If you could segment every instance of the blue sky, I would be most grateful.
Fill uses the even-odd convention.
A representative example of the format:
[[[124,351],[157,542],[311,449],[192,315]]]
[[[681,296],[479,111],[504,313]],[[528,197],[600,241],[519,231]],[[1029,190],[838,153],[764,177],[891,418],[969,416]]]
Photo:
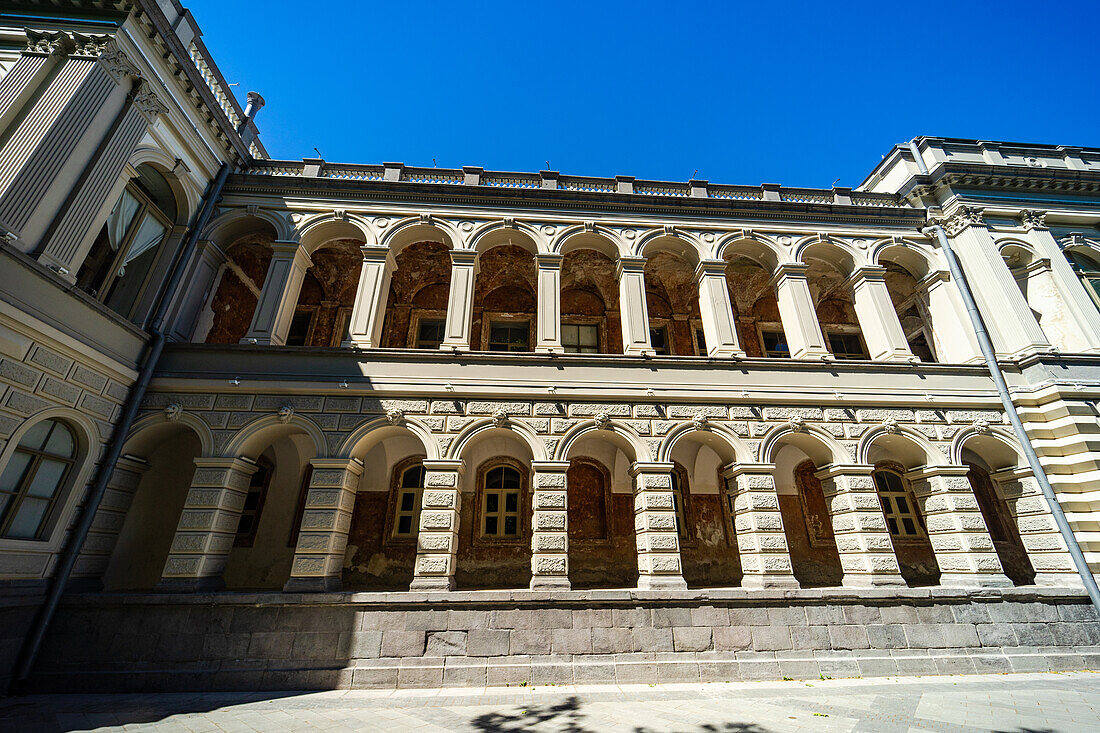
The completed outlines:
[[[315,145],[326,160],[350,163],[404,162],[408,165],[481,166],[488,170],[535,171],[547,167],[571,174],[685,181],[692,176],[724,183],[855,187],[893,145],[920,134],[1089,146],[1100,146],[1100,45],[1092,39],[1100,13],[1099,2],[900,3],[700,2],[292,2],[281,0],[185,0],[224,75],[242,100],[246,90],[260,91],[269,103],[257,119],[263,141],[275,158],[313,157]]]

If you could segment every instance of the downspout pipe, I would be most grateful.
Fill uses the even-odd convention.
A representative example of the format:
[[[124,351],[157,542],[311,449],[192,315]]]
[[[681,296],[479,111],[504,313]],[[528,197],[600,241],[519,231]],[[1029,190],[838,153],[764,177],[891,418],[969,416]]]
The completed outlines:
[[[45,637],[106,490],[109,481],[154,372],[165,342],[164,325],[168,310],[182,278],[184,268],[191,257],[208,222],[230,172],[230,164],[223,162],[214,180],[209,184],[201,207],[192,223],[185,245],[178,256],[151,322],[151,339],[144,352],[138,379],[132,388],[123,414],[112,433],[110,444],[99,465],[94,482],[85,500],[78,524],[70,536],[50,584],[46,600],[38,612],[34,624],[24,642],[11,683],[11,692],[24,693]]]
[[[1012,399],[991,340],[964,273],[946,234],[940,224],[934,224],[923,231],[935,234],[944,253],[951,275],[959,290],[978,341],[982,355],[1018,441],[1024,453],[1030,468],[1050,508],[1055,521],[1093,605],[1100,615],[1100,590],[1084,556],[1076,537],[1066,518],[1060,503],[1027,433]],[[909,143],[922,173],[928,172],[914,142]]]

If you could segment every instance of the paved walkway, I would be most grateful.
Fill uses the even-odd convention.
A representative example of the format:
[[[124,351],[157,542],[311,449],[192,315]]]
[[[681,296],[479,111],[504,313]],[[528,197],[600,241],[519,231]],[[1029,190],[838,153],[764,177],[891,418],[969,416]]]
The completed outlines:
[[[91,730],[225,733],[291,731],[468,731],[488,733],[537,730],[579,733],[680,731],[686,733],[766,733],[785,731],[930,731],[940,733],[997,732],[1100,731],[1100,673],[1031,674],[781,682],[378,691],[339,691],[308,693],[247,693],[92,695],[55,695],[0,699],[0,731],[7,733]]]

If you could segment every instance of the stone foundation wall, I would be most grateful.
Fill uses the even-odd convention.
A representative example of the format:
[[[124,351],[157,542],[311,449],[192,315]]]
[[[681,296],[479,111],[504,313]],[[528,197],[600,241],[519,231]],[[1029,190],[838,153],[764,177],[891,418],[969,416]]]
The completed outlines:
[[[86,595],[69,597],[62,605],[35,672],[34,688],[41,691],[370,688],[633,682],[706,681],[1094,669],[1100,668],[1100,623],[1085,594],[1073,589],[964,590],[938,589],[748,591],[741,589],[671,592],[627,590],[337,594]]]

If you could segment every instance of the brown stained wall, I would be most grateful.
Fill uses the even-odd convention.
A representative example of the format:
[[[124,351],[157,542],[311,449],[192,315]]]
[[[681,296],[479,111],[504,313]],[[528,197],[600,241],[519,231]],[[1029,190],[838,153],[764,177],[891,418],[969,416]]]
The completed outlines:
[[[237,267],[257,290],[262,289],[271,255],[270,243],[274,240],[270,235],[254,234],[238,240],[226,250],[227,259],[233,266],[225,266],[221,279],[211,304],[213,316],[212,326],[206,338],[206,343],[236,344],[247,334],[258,300],[236,271]]]
[[[298,300],[298,309],[316,308],[308,346],[338,346],[342,340],[343,334],[335,334],[340,308],[346,313],[353,307],[357,292],[362,258],[359,248],[361,243],[351,240],[337,240],[310,255],[313,264],[309,269]]]
[[[637,582],[636,545],[633,520],[633,503],[630,495],[615,495],[610,492],[610,475],[606,468],[594,460],[574,459],[567,474],[567,490],[569,557],[569,577],[572,587],[580,589],[635,587]]]
[[[521,512],[522,530],[518,541],[491,541],[480,538],[477,504],[480,499],[480,492],[462,493],[462,499],[455,579],[457,589],[512,589],[529,587],[531,577],[531,557],[530,512]],[[521,494],[520,508],[530,506],[529,497]]]
[[[674,355],[687,356],[695,355],[694,328],[700,321],[698,290],[694,280],[694,270],[688,262],[677,255],[665,252],[658,252],[648,257],[645,266],[645,275],[647,310],[651,325],[666,325],[669,330],[670,353]]]
[[[819,323],[824,327],[830,325],[838,325],[859,326],[850,294],[845,284],[846,277],[833,267],[818,260],[810,260],[807,277],[815,304]]]
[[[485,314],[519,316],[528,319],[530,349],[533,350],[535,335],[535,317],[537,305],[537,270],[533,254],[518,245],[500,245],[479,255],[479,272],[476,278],[474,293],[473,322],[471,332],[471,349],[482,350],[484,341],[483,332],[489,327]]]
[[[434,317],[445,317],[448,302],[451,273],[451,262],[447,245],[431,242],[423,242],[408,246],[395,257],[396,268],[392,275],[383,330],[382,344],[388,348],[407,348],[413,344],[415,336],[409,332],[413,325],[414,313],[418,311],[431,311]]]
[[[839,586],[843,576],[843,572],[832,529],[832,524],[820,482],[813,473],[818,469],[813,462],[807,460],[795,467],[795,484],[799,493],[779,495],[780,507],[794,574],[802,587],[822,587]]]
[[[764,353],[757,328],[757,323],[763,322],[777,324],[781,322],[775,292],[770,284],[771,274],[754,262],[745,258],[737,257],[728,262],[726,268],[726,281],[730,299],[738,326],[738,334],[741,346],[749,357],[763,357]]]
[[[561,276],[561,313],[564,323],[572,316],[582,318],[599,318],[602,332],[601,353],[621,354],[623,349],[619,305],[619,288],[615,261],[602,253],[594,250],[581,249],[569,252],[563,258]]]
[[[386,525],[386,518],[390,512],[388,492],[366,491],[357,493],[348,540],[348,551],[342,576],[344,590],[407,590],[412,579],[416,553],[415,542],[408,540],[383,542]]]
[[[727,530],[728,520],[722,505],[723,496],[708,494],[690,494],[688,501],[689,538],[682,542],[681,557],[685,580],[690,588],[738,586],[743,575],[735,540]]]
[[[1005,574],[1017,585],[1028,585],[1033,583],[1036,573],[1022,542],[1016,523],[1013,519],[1004,500],[995,489],[987,471],[976,465],[968,463],[970,470],[967,475]]]

